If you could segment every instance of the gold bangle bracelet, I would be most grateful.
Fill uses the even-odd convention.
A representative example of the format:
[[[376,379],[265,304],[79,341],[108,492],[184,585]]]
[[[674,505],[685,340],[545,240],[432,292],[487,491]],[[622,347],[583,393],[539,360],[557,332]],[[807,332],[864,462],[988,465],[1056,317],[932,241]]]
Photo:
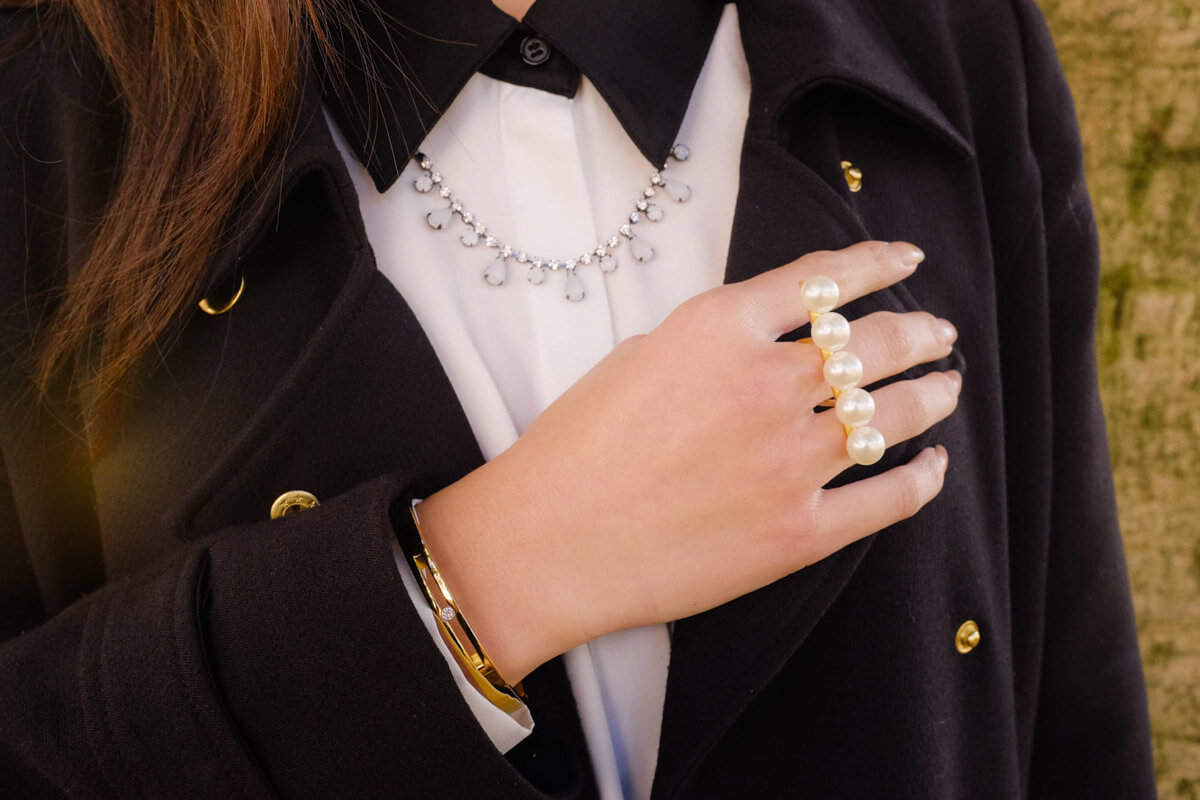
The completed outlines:
[[[412,517],[421,541],[421,553],[412,556],[419,580],[434,613],[435,619],[453,655],[465,667],[464,672],[485,698],[504,711],[511,713],[523,707],[523,692],[519,683],[514,687],[504,680],[484,650],[457,606],[424,542],[416,509],[412,507]]]

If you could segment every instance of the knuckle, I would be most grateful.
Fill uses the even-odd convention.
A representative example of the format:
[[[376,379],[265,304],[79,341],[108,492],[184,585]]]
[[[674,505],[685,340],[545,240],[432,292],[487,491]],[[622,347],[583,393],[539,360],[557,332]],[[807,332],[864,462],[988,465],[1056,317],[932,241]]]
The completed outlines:
[[[746,365],[746,374],[741,377],[734,377],[733,390],[739,398],[739,405],[744,412],[760,414],[767,413],[773,415],[796,404],[795,395],[796,391],[794,374],[774,364],[751,363]]]
[[[912,326],[901,315],[893,315],[888,319],[887,330],[884,336],[884,353],[886,358],[895,363],[905,362],[911,358],[916,351],[917,345]]]
[[[873,259],[877,266],[884,269],[891,270],[896,268],[899,264],[899,255],[888,243],[880,241],[867,241],[859,245]]]
[[[701,293],[685,301],[673,311],[672,315],[700,334],[728,334],[729,320],[741,316],[749,303],[750,291],[739,283],[717,287]]]
[[[799,261],[803,266],[803,273],[806,277],[814,275],[828,275],[836,280],[840,277],[842,272],[841,265],[846,257],[845,251],[817,250],[805,254]]]
[[[945,399],[946,413],[951,412],[957,408],[959,397],[960,395],[956,383],[949,376],[944,373],[938,373],[942,385],[942,389]]]
[[[928,396],[917,383],[909,383],[909,390],[903,394],[901,401],[901,412],[905,421],[911,426],[921,425],[930,419],[932,413]]]
[[[916,514],[923,506],[927,499],[926,485],[927,477],[925,472],[916,468],[912,468],[904,470],[896,486],[896,503],[902,519],[906,519]]]

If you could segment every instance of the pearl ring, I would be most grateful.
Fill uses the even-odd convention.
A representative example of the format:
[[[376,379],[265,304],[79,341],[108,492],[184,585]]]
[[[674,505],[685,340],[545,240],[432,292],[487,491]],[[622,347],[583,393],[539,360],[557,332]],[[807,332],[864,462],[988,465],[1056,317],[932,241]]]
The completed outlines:
[[[880,460],[887,447],[881,431],[868,425],[875,413],[875,403],[870,394],[857,386],[863,375],[862,363],[856,355],[844,349],[850,338],[850,326],[845,317],[831,310],[838,305],[839,289],[836,281],[825,275],[815,275],[801,282],[800,286],[804,304],[809,313],[813,343],[820,349],[824,364],[823,375],[832,390],[835,412],[846,434],[846,451],[851,459],[860,465],[872,465]]]

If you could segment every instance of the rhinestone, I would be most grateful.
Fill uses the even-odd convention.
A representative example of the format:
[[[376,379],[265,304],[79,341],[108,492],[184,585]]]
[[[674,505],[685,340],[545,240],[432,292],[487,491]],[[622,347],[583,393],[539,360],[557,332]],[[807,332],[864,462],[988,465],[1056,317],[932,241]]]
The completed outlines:
[[[649,208],[649,203],[643,199],[639,199],[635,207],[640,211],[645,211]]]
[[[442,198],[450,198],[451,194],[451,189],[447,186],[444,185],[440,188],[439,193]]]
[[[608,250],[605,245],[601,244],[595,248],[593,252],[597,256],[602,257],[607,255]]]
[[[441,619],[446,622],[452,622],[456,618],[456,614],[453,608],[448,606],[442,608],[439,613]]]
[[[678,181],[668,180],[663,183],[664,190],[676,201],[681,203],[687,201],[691,195],[691,190],[689,186]]]
[[[445,207],[428,213],[426,218],[429,226],[435,230],[441,230],[449,223],[453,215],[451,208]]]
[[[592,259],[592,254],[588,252],[585,252],[578,257],[578,262],[583,265],[587,265],[591,263]]]
[[[690,156],[690,148],[684,144],[677,144],[672,148],[671,155],[679,162],[687,161]]]
[[[563,262],[563,267],[572,272],[575,268],[577,263],[575,259],[568,259]]]
[[[516,258],[518,262],[523,264],[528,263],[529,259],[528,254],[524,251],[520,251],[516,253]]]
[[[661,207],[656,204],[649,204],[648,208],[645,211],[646,217],[653,222],[658,222],[663,218],[664,213]]]
[[[457,201],[453,201],[451,205],[452,210],[455,212],[461,212],[463,207],[461,203]]]
[[[615,248],[620,245],[620,240],[617,234],[609,237],[607,241],[607,247],[610,249]]]
[[[659,173],[656,173],[651,176],[651,185],[656,186],[661,185],[663,180]]]
[[[461,240],[462,244],[468,247],[473,247],[478,243],[479,237],[473,229],[468,229],[461,235]]]
[[[566,299],[571,302],[577,302],[581,301],[585,298],[586,294],[583,284],[575,272],[568,272],[566,280],[565,293]]]
[[[643,190],[643,194],[645,198],[650,198],[655,196],[656,190],[652,187],[647,187]]]
[[[623,224],[619,229],[619,233],[627,238],[631,238],[634,236],[632,228],[629,224]]]
[[[544,260],[540,258],[534,257],[531,261],[532,266],[536,268],[542,268],[545,264]]]
[[[428,192],[433,188],[433,183],[429,175],[427,173],[420,176],[414,180],[413,185],[416,191],[422,193]]]
[[[501,255],[507,258],[512,256],[513,252],[510,246],[506,244],[501,246],[500,251]]]
[[[465,223],[470,224],[474,222],[474,216],[471,212],[467,211],[462,213],[462,218]]]
[[[419,160],[420,158],[419,165],[423,170],[429,170],[433,167],[433,162],[427,157],[422,154],[418,154]]]
[[[635,236],[631,238],[630,244],[632,252],[636,260],[643,263],[653,259],[655,252],[651,245],[639,237]]]
[[[527,278],[530,284],[541,285],[546,279],[546,269],[541,266],[532,266],[527,273]]]
[[[499,286],[503,284],[506,278],[506,259],[502,256],[498,256],[489,264],[484,273],[485,280],[490,284],[494,286]]]
[[[546,266],[550,269],[556,271],[561,268],[561,264],[557,259],[552,259],[546,262]]]
[[[435,184],[440,184],[442,181],[442,176],[440,172],[434,171],[431,174],[431,181]]]
[[[485,234],[486,230],[485,226],[480,223],[476,222],[473,227],[476,234],[481,236]]]
[[[499,244],[498,240],[494,237],[489,235],[485,239],[485,245],[490,248],[496,248]]]
[[[637,224],[641,219],[641,213],[638,211],[634,211],[630,216],[630,223]]]
[[[599,265],[601,270],[606,273],[614,271],[618,265],[618,261],[616,256],[610,254],[602,257]]]

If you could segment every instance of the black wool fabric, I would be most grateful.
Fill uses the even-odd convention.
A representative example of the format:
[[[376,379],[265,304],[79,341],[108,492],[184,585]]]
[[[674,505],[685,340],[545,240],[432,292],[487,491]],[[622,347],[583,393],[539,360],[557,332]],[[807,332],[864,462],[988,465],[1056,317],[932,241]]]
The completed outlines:
[[[211,262],[205,290],[219,296],[246,279],[246,296],[225,316],[189,312],[129,389],[114,436],[94,459],[67,385],[35,404],[25,359],[67,276],[78,270],[114,179],[124,122],[113,86],[84,38],[23,10],[0,16],[0,241],[0,796],[28,798],[394,797],[595,798],[598,792],[562,660],[552,660],[525,680],[537,732],[507,755],[498,753],[478,726],[404,590],[391,553],[396,535],[412,535],[405,504],[456,481],[484,460],[447,378],[406,302],[376,269],[351,182],[321,111],[328,107],[381,186],[388,186],[445,104],[518,28],[481,0],[391,4],[369,27],[377,53],[401,47],[436,98],[391,118],[371,103],[405,98],[404,86],[338,95],[318,65],[309,72],[282,170],[243,205]],[[851,304],[846,315],[922,309],[953,320],[961,333],[952,357],[920,369],[959,367],[965,374],[959,410],[948,421],[841,480],[871,476],[939,442],[951,459],[944,492],[919,514],[772,585],[675,625],[653,798],[1145,798],[1155,796],[1146,700],[1097,392],[1093,340],[1099,257],[1070,95],[1034,1],[741,0],[736,6],[752,87],[726,281],[739,281],[808,252],[870,239],[915,241],[929,256],[909,280]],[[670,141],[721,8],[714,3],[618,3],[630,39],[571,37],[606,4],[539,0],[526,24],[599,86],[649,161]],[[296,488],[316,494],[321,506],[270,521],[272,499]],[[955,650],[955,632],[966,619],[978,622],[982,641],[967,655]],[[862,169],[862,191],[850,192],[840,162]],[[677,24],[678,53],[650,49],[673,39],[666,22]],[[640,67],[679,57],[661,76]]]

